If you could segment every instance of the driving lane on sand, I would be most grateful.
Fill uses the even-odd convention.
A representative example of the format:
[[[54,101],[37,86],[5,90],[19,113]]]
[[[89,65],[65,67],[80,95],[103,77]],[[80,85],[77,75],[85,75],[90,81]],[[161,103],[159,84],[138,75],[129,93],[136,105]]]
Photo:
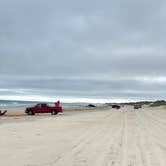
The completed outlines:
[[[156,109],[146,108],[135,111],[132,107],[125,107],[118,111],[110,109],[111,110],[83,111],[78,111],[64,112],[63,114],[55,116],[43,115],[16,117],[4,117],[0,119],[0,165],[5,166],[75,166],[166,166],[166,110],[162,109]]]

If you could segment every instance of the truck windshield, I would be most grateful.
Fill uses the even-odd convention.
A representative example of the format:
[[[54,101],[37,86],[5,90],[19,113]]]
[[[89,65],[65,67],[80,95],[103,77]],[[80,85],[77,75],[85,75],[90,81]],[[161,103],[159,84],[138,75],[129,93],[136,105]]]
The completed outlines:
[[[41,104],[37,104],[36,107],[41,107]]]

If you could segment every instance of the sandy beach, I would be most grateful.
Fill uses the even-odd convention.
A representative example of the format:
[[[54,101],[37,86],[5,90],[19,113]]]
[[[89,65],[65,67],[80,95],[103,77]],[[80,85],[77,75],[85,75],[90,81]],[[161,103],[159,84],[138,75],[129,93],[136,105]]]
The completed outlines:
[[[70,111],[65,111],[55,116],[51,116],[50,114],[29,116],[11,116],[13,110],[17,111],[17,115],[23,112],[23,108],[19,109],[13,109],[8,112],[8,116],[0,117],[0,165],[5,166],[68,166],[130,166],[166,166],[166,109],[162,108],[153,108],[147,107],[136,111],[131,107],[127,106],[119,110],[114,110],[109,108],[105,109],[99,108],[101,109],[82,110],[82,111],[70,109]]]
[[[107,106],[101,106],[103,105],[95,107],[81,106],[65,106],[63,107],[63,111],[79,111],[94,110],[102,110],[100,109],[104,110],[110,108]],[[7,114],[6,112],[5,116],[26,116],[27,114],[25,112],[26,107],[16,107],[12,108],[3,108],[1,109],[3,113],[4,110],[7,110]],[[49,115],[49,114],[50,113],[46,114]]]

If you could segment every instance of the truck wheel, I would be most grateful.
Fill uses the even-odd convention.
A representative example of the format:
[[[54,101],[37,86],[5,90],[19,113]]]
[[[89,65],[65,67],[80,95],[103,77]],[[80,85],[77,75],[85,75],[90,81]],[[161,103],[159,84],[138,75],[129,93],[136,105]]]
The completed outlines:
[[[35,114],[31,109],[28,113],[28,115],[35,115]]]
[[[56,115],[58,112],[56,110],[52,110],[51,113],[52,115]]]

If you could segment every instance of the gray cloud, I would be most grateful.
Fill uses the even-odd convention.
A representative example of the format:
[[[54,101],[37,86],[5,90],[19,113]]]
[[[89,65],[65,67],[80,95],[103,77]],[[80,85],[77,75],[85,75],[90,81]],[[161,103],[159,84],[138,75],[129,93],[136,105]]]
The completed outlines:
[[[22,88],[27,95],[35,94],[52,95],[51,90],[60,96],[93,97],[108,97],[146,99],[153,97],[156,98],[166,97],[162,92],[165,88],[165,83],[155,82],[151,83],[150,79],[145,82],[141,78],[151,78],[166,77],[165,60],[166,62],[166,41],[165,37],[166,29],[165,17],[166,13],[166,4],[163,0],[155,1],[131,1],[133,0],[121,1],[114,0],[108,1],[100,1],[96,0],[88,1],[78,1],[74,0],[66,1],[58,1],[50,0],[46,1],[40,0],[30,1],[17,0],[13,1],[9,0],[0,0],[0,7],[0,89],[10,89],[13,93]]]

